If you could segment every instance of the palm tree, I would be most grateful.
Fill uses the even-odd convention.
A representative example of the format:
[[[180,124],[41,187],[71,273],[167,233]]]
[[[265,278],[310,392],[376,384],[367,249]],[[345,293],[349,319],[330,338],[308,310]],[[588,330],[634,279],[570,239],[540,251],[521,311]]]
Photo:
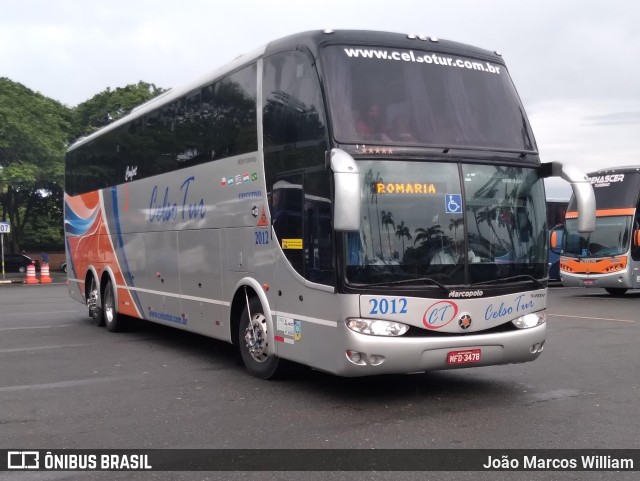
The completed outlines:
[[[422,228],[418,228],[415,230],[416,236],[414,240],[414,245],[419,242],[423,244],[432,239],[436,237],[441,237],[444,233],[441,228],[439,224],[433,226],[426,229]]]
[[[393,253],[390,237],[389,224],[395,229],[395,224],[393,220],[393,214],[390,212],[385,212],[384,209],[381,213],[381,222],[386,228],[388,236],[389,247],[390,257],[392,257]]]
[[[454,238],[458,237],[457,236],[457,228],[459,228],[463,223],[464,219],[461,217],[457,219],[452,218],[450,219],[449,230],[454,230]]]
[[[402,239],[402,253],[404,258],[405,247],[405,243],[404,240],[406,237],[408,241],[412,239],[412,235],[410,233],[408,226],[406,226],[404,221],[402,221],[397,225],[395,234],[396,236],[397,237]]]
[[[478,211],[478,215],[477,216],[478,222],[486,222],[489,226],[493,232],[495,237],[503,248],[505,248],[501,238],[498,235],[493,224],[493,221],[496,217],[498,206],[489,207],[487,206],[482,210]]]
[[[457,239],[457,228],[463,225],[464,218],[462,217],[461,217],[457,219],[452,218],[450,219],[449,230],[454,230],[454,239]],[[456,254],[458,254],[457,249],[458,244],[456,241],[455,245],[456,250]]]

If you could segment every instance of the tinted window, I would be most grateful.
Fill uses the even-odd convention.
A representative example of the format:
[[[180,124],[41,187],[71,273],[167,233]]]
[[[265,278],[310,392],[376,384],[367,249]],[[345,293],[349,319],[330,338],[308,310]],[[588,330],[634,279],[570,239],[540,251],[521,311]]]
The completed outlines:
[[[67,193],[73,195],[119,184],[129,180],[136,180],[226,157],[245,153],[257,150],[257,129],[256,106],[257,90],[256,65],[251,65],[201,89],[194,90],[185,96],[114,131],[110,132],[67,154],[66,180],[65,187]],[[127,172],[136,172],[133,176],[125,178]]]
[[[300,52],[285,52],[266,58],[264,64],[263,93],[263,124],[265,167],[267,191],[270,192],[275,181],[285,173],[307,168],[323,166],[327,147],[324,111],[320,86],[316,72],[308,56]]]
[[[205,96],[207,100],[203,105],[208,117],[208,129],[211,133],[211,158],[219,158],[241,154],[257,150],[257,134],[256,101],[257,93],[256,80],[256,67],[255,65],[238,72],[218,82],[214,86],[211,99],[208,98],[211,92],[207,92]]]
[[[268,57],[264,63],[264,103],[263,107],[264,123],[264,144],[265,148],[287,144],[321,140],[325,135],[325,116],[317,74],[308,56],[300,52],[286,52]]]
[[[278,178],[274,184],[270,197],[270,204],[272,223],[278,241],[285,255],[295,270],[307,279],[317,283],[332,284],[334,280],[332,225],[331,221],[332,211],[330,196],[330,175],[328,171],[315,169],[315,171],[285,175]]]
[[[640,181],[640,173],[634,172],[617,173],[615,172],[592,173],[587,175],[593,188],[596,199],[597,210],[621,208],[631,208],[637,206]],[[577,206],[575,196],[572,196],[568,209],[570,211],[577,211]]]
[[[323,50],[327,89],[336,141],[348,143],[366,143],[403,144],[440,147],[466,147],[536,151],[534,139],[520,101],[504,65],[453,55],[447,55],[417,50],[331,46]]]

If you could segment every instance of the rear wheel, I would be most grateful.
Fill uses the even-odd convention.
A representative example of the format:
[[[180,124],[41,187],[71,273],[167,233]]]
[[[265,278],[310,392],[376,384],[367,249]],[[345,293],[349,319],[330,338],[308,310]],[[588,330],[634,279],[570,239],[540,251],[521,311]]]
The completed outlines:
[[[610,295],[615,296],[622,296],[626,293],[628,289],[626,288],[605,288],[605,289]]]
[[[277,375],[281,370],[281,360],[273,353],[273,349],[269,344],[269,334],[267,322],[262,305],[256,297],[249,300],[249,306],[245,305],[242,314],[239,325],[239,348],[243,362],[248,372],[254,376],[263,379],[269,379]]]
[[[119,315],[115,301],[115,297],[112,282],[108,279],[104,291],[102,301],[102,308],[104,321],[108,330],[112,332],[118,332],[123,330],[122,316]]]
[[[105,325],[105,322],[100,301],[98,286],[94,276],[91,276],[90,286],[87,297],[87,305],[89,309],[89,316],[93,319],[97,326],[101,327]]]

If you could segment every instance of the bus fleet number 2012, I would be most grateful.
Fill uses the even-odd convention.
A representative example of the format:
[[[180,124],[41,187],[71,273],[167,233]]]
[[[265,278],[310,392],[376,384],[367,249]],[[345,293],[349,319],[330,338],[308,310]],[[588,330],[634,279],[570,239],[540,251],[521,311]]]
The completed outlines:
[[[392,299],[380,298],[382,299],[373,298],[368,300],[371,307],[369,314],[375,315],[380,314],[384,315],[389,314],[407,314],[407,298]]]

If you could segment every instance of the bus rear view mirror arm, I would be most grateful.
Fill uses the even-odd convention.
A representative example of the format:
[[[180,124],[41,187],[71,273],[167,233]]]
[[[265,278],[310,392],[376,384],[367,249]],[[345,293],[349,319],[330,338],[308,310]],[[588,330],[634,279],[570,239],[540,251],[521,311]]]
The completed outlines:
[[[334,190],[335,194],[334,203],[334,229],[337,231],[358,231],[360,228],[360,210],[361,202],[360,195],[361,191],[359,171],[358,167],[354,159],[348,154],[340,149],[332,149],[330,155],[330,164],[334,177]]]
[[[596,206],[595,195],[588,177],[580,170],[572,166],[568,166],[558,162],[542,163],[543,177],[560,177],[570,183],[573,192],[577,201],[578,215],[578,232],[593,232],[595,229],[595,218]]]

